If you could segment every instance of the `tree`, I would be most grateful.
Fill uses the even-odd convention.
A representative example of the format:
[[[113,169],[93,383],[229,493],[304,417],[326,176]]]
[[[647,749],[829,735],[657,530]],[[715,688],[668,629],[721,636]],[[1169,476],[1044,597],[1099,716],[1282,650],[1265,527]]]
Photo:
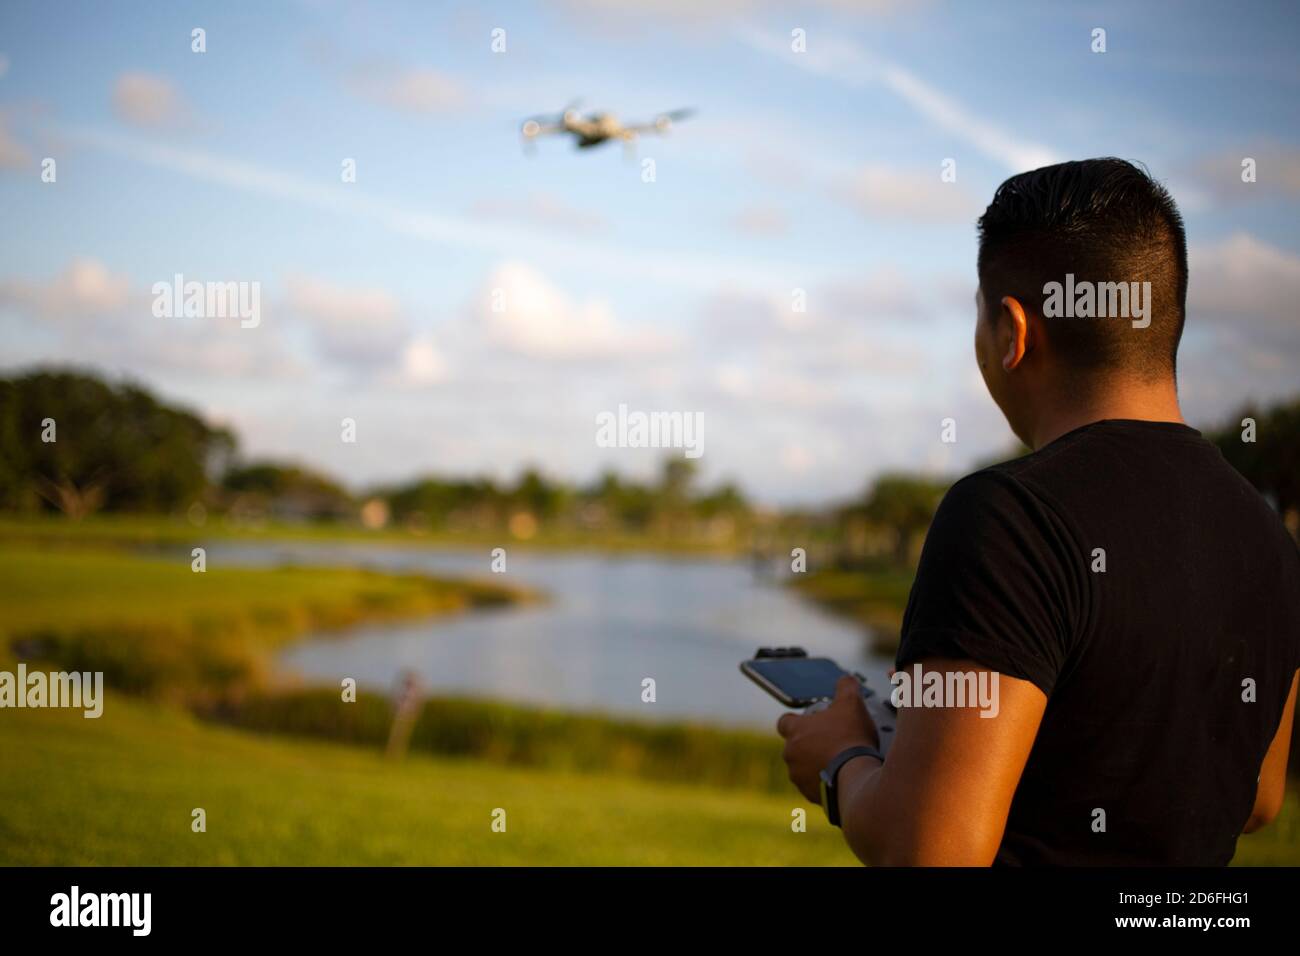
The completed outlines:
[[[748,515],[751,509],[739,487],[733,483],[727,482],[710,492],[699,497],[694,504],[695,511],[703,517],[710,518],[720,515],[741,516]]]
[[[514,504],[530,513],[540,521],[548,521],[560,512],[568,496],[565,489],[558,485],[548,483],[544,476],[534,468],[528,468],[521,475],[510,496]]]
[[[433,477],[425,477],[404,485],[379,490],[375,493],[386,499],[395,519],[404,522],[415,522],[443,528],[454,517],[487,512],[497,518],[502,507],[503,494],[490,479],[446,480]]]
[[[236,506],[245,508],[252,504],[255,509],[268,511],[280,516],[315,518],[342,517],[352,512],[353,502],[347,491],[329,477],[297,465],[263,461],[231,468],[226,473],[222,482],[223,488],[236,497]]]
[[[210,427],[194,413],[159,403],[148,391],[130,384],[112,385],[90,375],[72,371],[42,370],[0,381],[0,509],[21,511],[58,510],[77,518],[98,510],[164,512],[184,507],[201,498],[215,469],[234,452],[235,440],[230,432]]]
[[[612,471],[605,471],[594,487],[584,491],[584,497],[600,506],[620,528],[641,531],[645,530],[653,515],[655,507],[654,493],[647,487],[624,479]]]
[[[902,567],[910,563],[911,548],[914,537],[927,529],[944,494],[949,486],[949,482],[902,474],[885,474],[875,481],[862,512],[869,520],[892,529],[895,535],[895,549],[894,560]]]
[[[670,511],[676,511],[690,501],[699,469],[695,461],[686,458],[668,457],[663,462],[660,484],[658,490],[661,506]]]
[[[1270,500],[1294,535],[1300,527],[1300,397],[1264,410],[1253,407],[1244,408],[1221,428],[1207,432],[1206,437],[1217,445],[1224,457],[1258,490]],[[1243,421],[1248,418],[1254,420],[1253,441],[1245,441]]]

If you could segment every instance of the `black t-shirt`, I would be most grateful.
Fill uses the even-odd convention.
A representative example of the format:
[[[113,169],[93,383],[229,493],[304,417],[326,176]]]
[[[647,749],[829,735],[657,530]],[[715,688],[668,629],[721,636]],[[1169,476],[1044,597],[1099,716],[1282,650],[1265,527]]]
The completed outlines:
[[[897,668],[933,657],[961,658],[1040,687],[1049,700],[1014,800],[996,862],[1006,864],[1225,865],[1252,810],[1261,764],[1279,725],[1292,678],[1300,664],[1300,553],[1274,511],[1195,429],[1176,423],[1105,420],[1074,430],[1031,455],[969,475],[949,489],[929,530],[906,612]]]

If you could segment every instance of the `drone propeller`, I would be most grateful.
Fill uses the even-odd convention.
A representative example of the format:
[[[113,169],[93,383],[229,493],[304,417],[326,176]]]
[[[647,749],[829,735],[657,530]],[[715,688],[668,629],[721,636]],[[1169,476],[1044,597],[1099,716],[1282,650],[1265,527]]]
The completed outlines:
[[[578,106],[582,103],[582,99],[574,99],[559,112],[551,114],[537,114],[524,120],[525,127],[532,123],[535,127],[546,124],[556,124],[574,115]]]
[[[663,113],[656,116],[653,124],[656,130],[661,133],[665,133],[669,131],[674,123],[688,118],[693,115],[696,111],[690,108],[684,108]]]
[[[567,104],[563,111],[557,114],[539,114],[525,119],[522,123],[520,129],[525,154],[530,155],[535,154],[535,139],[544,132],[554,132],[561,128],[567,123],[577,118],[576,108],[583,101],[576,99]]]

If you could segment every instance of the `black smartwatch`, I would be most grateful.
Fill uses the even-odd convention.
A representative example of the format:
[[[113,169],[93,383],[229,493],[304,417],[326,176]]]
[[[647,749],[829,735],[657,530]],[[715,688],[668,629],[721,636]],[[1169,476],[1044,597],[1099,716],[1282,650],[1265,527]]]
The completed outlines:
[[[830,823],[835,826],[841,826],[841,819],[838,804],[837,778],[840,770],[844,764],[853,759],[864,756],[874,757],[883,763],[884,755],[876,748],[864,744],[847,748],[835,756],[820,774],[820,790],[822,806]]]

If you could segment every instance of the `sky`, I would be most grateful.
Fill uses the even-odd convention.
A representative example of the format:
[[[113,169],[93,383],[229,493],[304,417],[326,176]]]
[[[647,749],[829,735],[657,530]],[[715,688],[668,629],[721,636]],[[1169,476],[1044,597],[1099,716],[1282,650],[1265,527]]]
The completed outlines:
[[[703,482],[734,481],[758,501],[776,505],[825,503],[857,494],[886,469],[955,474],[1014,447],[1014,438],[984,389],[972,356],[977,217],[1005,177],[1055,161],[1110,155],[1141,161],[1171,190],[1187,221],[1191,267],[1188,322],[1180,362],[1180,394],[1192,425],[1220,424],[1243,404],[1300,393],[1300,17],[1290,3],[1011,3],[568,0],[553,3],[167,2],[4,2],[0,14],[0,370],[71,364],[145,386],[236,431],[246,458],[275,457],[330,471],[354,488],[434,474],[512,478],[525,466],[584,483],[607,468],[646,478],[671,450],[599,447],[596,417],[619,407],[700,415]],[[697,110],[665,136],[581,151],[560,137],[522,148],[520,122],[581,99],[580,108],[642,123],[677,107]],[[257,286],[260,319],[156,315],[154,285],[174,278]],[[1256,181],[1242,182],[1243,159],[1255,160]],[[954,419],[956,442],[942,441],[944,419]],[[342,419],[355,421],[355,442],[343,441]]]

